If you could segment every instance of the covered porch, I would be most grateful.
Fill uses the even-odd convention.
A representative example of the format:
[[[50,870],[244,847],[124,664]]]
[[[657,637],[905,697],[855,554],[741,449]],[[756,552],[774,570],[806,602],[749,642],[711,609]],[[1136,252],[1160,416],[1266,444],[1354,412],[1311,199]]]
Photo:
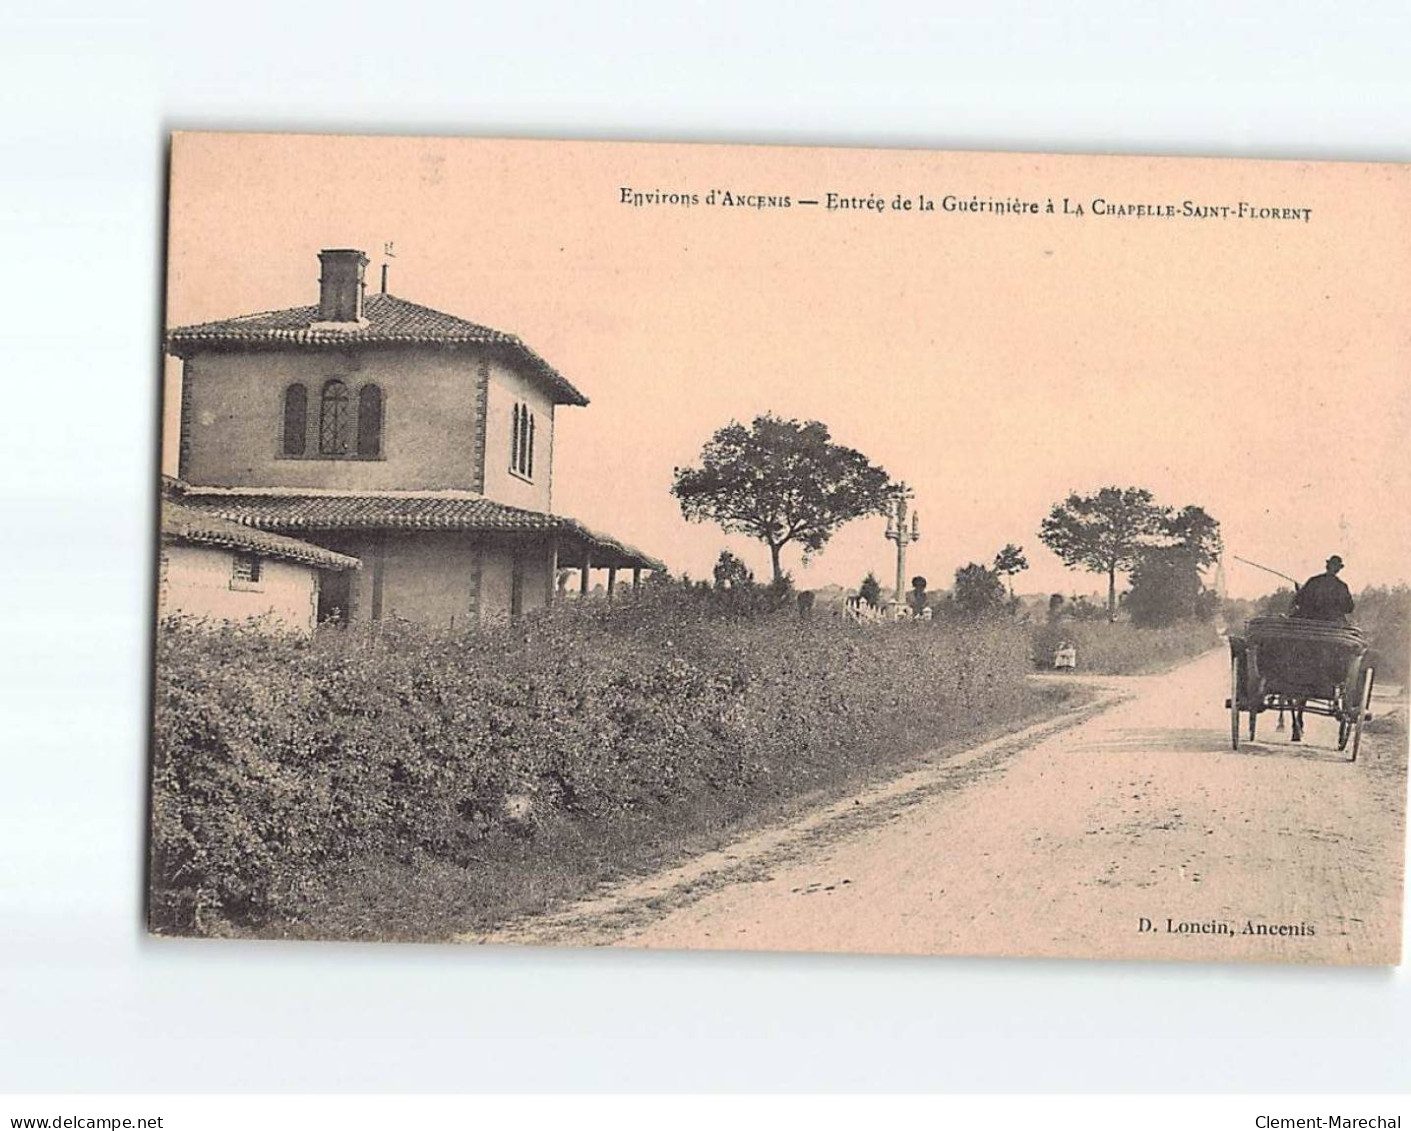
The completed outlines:
[[[573,519],[561,519],[562,527],[551,537],[552,573],[555,583],[550,599],[584,599],[596,596],[609,600],[639,593],[645,575],[666,569],[662,562],[619,540],[592,530]]]

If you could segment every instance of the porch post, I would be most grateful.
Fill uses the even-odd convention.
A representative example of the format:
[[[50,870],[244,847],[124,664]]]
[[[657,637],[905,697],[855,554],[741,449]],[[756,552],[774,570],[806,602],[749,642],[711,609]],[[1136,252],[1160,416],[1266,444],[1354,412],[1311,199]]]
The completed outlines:
[[[607,583],[607,595],[609,600],[613,599],[615,588],[615,580],[617,568],[615,565],[608,568]]]
[[[580,576],[580,599],[587,599],[590,585],[591,557],[591,549],[585,544],[583,563]]]
[[[641,570],[640,566],[634,566],[632,572],[632,589],[634,596],[639,594],[641,582]]]
[[[558,537],[555,533],[550,539],[549,546],[548,567],[545,606],[553,606],[556,594],[558,567]]]

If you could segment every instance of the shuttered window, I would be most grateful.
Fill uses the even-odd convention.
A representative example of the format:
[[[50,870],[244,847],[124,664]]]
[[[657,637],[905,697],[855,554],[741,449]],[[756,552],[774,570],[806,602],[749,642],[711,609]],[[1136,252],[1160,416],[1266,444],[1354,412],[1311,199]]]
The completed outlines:
[[[357,441],[357,455],[361,458],[377,458],[381,453],[381,445],[383,414],[383,400],[380,388],[374,384],[367,384],[360,389],[358,400]]]
[[[306,387],[302,384],[292,384],[286,389],[283,408],[283,428],[282,451],[285,456],[301,456],[305,453],[306,445],[308,396]]]

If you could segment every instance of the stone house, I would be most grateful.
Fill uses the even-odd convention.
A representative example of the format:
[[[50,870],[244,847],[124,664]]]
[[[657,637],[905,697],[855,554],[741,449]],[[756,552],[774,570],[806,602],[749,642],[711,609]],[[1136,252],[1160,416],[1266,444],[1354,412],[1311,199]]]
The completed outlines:
[[[581,392],[517,337],[384,293],[365,294],[366,255],[356,249],[320,251],[319,303],[172,329],[166,349],[182,361],[179,477],[186,485],[182,505],[253,528],[286,535],[361,561],[363,568],[325,573],[318,593],[318,616],[358,623],[392,615],[428,624],[455,625],[527,611],[553,601],[558,570],[576,568],[587,593],[592,569],[606,570],[607,591],[617,590],[618,570],[629,570],[635,587],[644,571],[664,568],[657,559],[552,510],[556,410],[589,403]]]

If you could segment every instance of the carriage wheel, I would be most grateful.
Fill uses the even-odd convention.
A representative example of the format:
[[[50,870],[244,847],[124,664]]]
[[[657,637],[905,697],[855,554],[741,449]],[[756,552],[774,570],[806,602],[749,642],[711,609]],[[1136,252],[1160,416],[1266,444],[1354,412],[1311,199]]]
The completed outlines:
[[[1364,724],[1369,710],[1376,671],[1369,666],[1365,671],[1362,681],[1362,685],[1357,696],[1357,711],[1356,716],[1352,724],[1353,732],[1351,761],[1356,761]]]
[[[1240,737],[1240,695],[1242,690],[1241,665],[1238,657],[1232,657],[1231,666],[1230,713],[1231,737],[1231,744],[1232,750],[1238,750]],[[1253,720],[1253,712],[1251,712],[1251,724]]]

